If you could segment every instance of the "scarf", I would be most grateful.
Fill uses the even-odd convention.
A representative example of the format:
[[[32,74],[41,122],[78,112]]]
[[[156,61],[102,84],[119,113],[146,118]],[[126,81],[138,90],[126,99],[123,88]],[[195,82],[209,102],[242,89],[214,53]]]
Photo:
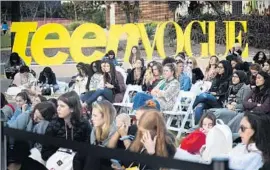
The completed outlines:
[[[230,94],[236,95],[240,89],[241,89],[244,84],[245,83],[239,83],[235,85],[232,85],[231,91]]]

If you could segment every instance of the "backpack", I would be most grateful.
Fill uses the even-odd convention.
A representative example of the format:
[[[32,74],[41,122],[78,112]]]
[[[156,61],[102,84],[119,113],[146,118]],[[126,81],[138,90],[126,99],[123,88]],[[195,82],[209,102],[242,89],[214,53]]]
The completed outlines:
[[[211,161],[213,157],[220,157],[225,156],[232,150],[233,142],[232,133],[229,127],[223,123],[223,121],[218,119],[215,126],[209,131],[206,138],[206,142],[205,149],[202,153],[202,156],[203,160],[207,161]]]

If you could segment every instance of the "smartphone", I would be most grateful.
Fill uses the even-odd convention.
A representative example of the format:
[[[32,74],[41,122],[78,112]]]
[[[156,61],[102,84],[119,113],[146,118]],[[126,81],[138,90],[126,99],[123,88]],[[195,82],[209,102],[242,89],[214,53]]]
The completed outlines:
[[[122,166],[119,161],[114,159],[110,159],[111,163],[116,167],[118,168],[116,169],[121,169],[122,167]]]

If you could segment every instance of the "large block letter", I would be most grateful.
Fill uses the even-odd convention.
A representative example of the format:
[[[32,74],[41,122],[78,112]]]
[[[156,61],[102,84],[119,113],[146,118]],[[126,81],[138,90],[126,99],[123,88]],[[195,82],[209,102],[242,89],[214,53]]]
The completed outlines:
[[[185,35],[185,50],[188,56],[192,56],[193,55],[191,47],[191,34],[192,26],[194,23],[198,23],[202,29],[203,34],[206,34],[206,21],[193,21],[191,22],[187,25],[187,26],[185,30],[184,37]],[[200,43],[201,45],[201,52],[200,56],[204,57],[208,56],[208,43]]]
[[[210,56],[216,55],[215,48],[215,27],[216,21],[208,21],[208,47]]]
[[[152,45],[150,43],[149,38],[146,31],[145,26],[145,24],[143,23],[138,23],[137,25],[139,29],[142,41],[142,43],[144,47],[146,53],[147,59],[148,61],[152,60],[153,54],[153,53],[155,46],[156,42],[157,34],[155,34],[154,39]],[[160,25],[159,23],[156,27],[156,29],[157,31]]]
[[[226,24],[226,48],[225,55],[227,55],[228,51],[232,48],[235,43],[236,38],[242,46],[242,31],[239,31],[239,33],[237,37],[235,37],[235,25],[237,22],[241,24],[244,30],[244,33],[247,33],[247,21],[224,21]],[[242,57],[248,57],[248,45],[246,42],[245,47],[242,51]]]
[[[168,22],[162,23],[156,32],[157,36],[156,38],[156,42],[157,50],[159,54],[162,58],[165,58],[166,56],[164,48],[164,32],[168,23],[173,24],[176,31],[177,42],[176,53],[177,54],[183,50],[184,45],[184,41],[185,41],[183,32],[181,28],[177,23],[170,21]]]
[[[41,26],[34,35],[32,39],[31,46],[31,52],[33,57],[38,64],[43,66],[56,65],[60,65],[64,63],[67,59],[68,58],[68,54],[63,52],[58,51],[56,55],[53,57],[49,57],[44,54],[44,48],[66,48],[70,47],[70,37],[69,33],[65,27],[63,25],[55,23],[52,23]],[[59,39],[50,39],[46,40],[47,35],[51,33],[57,33],[59,37]]]
[[[107,45],[106,51],[113,50],[117,53],[120,36],[124,34],[125,32],[127,35],[127,42],[126,49],[124,57],[124,61],[127,62],[131,53],[131,50],[133,46],[138,45],[140,34],[138,27],[134,24],[127,24],[123,25],[112,25],[109,32],[108,44]],[[117,57],[117,54],[116,55]]]
[[[26,50],[29,34],[31,32],[35,32],[37,28],[37,22],[13,22],[11,26],[11,32],[15,32],[16,33],[12,50],[12,52],[17,52],[25,63],[26,65],[30,65],[32,60],[33,59],[29,56],[27,56],[25,50]]]
[[[82,52],[82,47],[105,47],[106,45],[106,36],[104,31],[99,25],[92,23],[85,23],[76,28],[71,37],[71,45],[70,49],[71,55],[75,62],[83,62],[90,63],[97,60],[101,59],[105,54],[101,52],[96,50],[93,54],[89,56],[85,56]],[[90,32],[94,33],[96,37],[97,38],[89,39],[84,39],[85,34]]]

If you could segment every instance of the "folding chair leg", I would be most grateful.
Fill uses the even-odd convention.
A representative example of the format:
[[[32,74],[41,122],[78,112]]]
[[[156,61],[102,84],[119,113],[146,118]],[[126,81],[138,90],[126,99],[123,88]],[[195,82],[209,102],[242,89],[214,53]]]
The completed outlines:
[[[185,129],[184,128],[186,123],[188,119],[188,116],[190,115],[186,114],[185,113],[184,118],[182,121],[181,126],[178,131],[177,138],[180,138],[182,133]]]
[[[173,116],[169,116],[167,120],[166,126],[169,127],[171,126],[173,120]]]

